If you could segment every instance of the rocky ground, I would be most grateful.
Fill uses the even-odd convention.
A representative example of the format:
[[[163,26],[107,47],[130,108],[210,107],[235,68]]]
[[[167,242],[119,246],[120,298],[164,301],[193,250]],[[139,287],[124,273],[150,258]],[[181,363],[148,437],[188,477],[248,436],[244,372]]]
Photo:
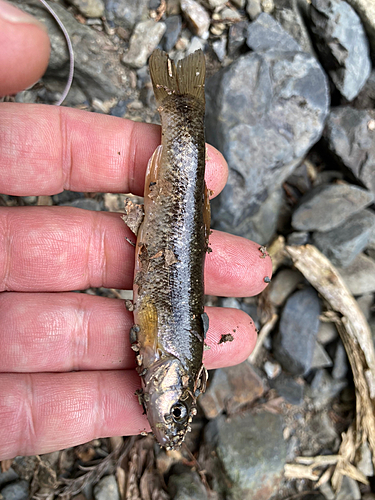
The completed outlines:
[[[261,297],[243,299],[207,297],[208,304],[239,308],[250,314],[260,330],[258,347],[247,362],[211,373],[207,392],[200,399],[200,410],[187,443],[189,450],[167,453],[156,448],[151,437],[116,438],[91,442],[81,446],[42,456],[24,457],[1,463],[0,498],[19,500],[30,498],[166,500],[205,499],[256,500],[312,499],[316,500],[375,499],[373,460],[375,437],[372,419],[371,381],[363,375],[375,370],[372,334],[375,338],[375,111],[375,75],[370,66],[375,57],[375,10],[369,0],[214,0],[62,0],[50,2],[71,36],[76,58],[74,83],[65,105],[147,122],[159,121],[146,61],[154,48],[161,47],[177,60],[201,47],[206,54],[209,77],[207,83],[207,140],[223,152],[230,169],[228,184],[212,205],[213,226],[267,245],[274,262],[274,278]],[[14,97],[16,101],[54,103],[60,96],[67,79],[69,59],[63,34],[38,0],[12,0],[15,4],[47,23],[53,49],[48,71],[40,83]],[[69,205],[91,210],[122,211],[122,194],[65,192],[51,197],[0,197],[5,205]],[[129,299],[129,292],[99,289],[86,292]]]

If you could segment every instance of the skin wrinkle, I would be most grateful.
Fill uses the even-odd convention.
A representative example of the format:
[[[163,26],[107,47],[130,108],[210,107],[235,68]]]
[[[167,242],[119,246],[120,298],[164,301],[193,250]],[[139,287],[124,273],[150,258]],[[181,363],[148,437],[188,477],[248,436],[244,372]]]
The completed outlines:
[[[67,369],[70,370],[78,371],[82,370],[81,362],[89,356],[89,331],[90,317],[91,313],[82,306],[82,298],[79,298],[74,314],[76,320],[75,323],[75,328],[72,328],[70,337],[72,357],[72,362],[67,364]],[[77,295],[83,295],[82,293]]]
[[[133,123],[130,130],[129,139],[129,145],[127,159],[127,165],[128,177],[127,184],[129,188],[129,191],[133,193],[135,190],[135,171],[136,159],[135,128],[135,124]]]
[[[39,441],[38,435],[36,430],[37,428],[36,424],[37,420],[34,413],[35,409],[34,388],[33,378],[32,374],[25,374],[25,377],[23,385],[25,390],[25,396],[22,398],[24,411],[21,412],[22,418],[26,418],[25,426],[20,426],[20,429],[23,429],[19,436],[20,440],[19,445],[19,449],[23,450],[23,444],[26,440],[27,443],[32,443],[36,446]],[[25,432],[27,436],[25,440]]]
[[[64,132],[69,129],[68,128],[67,120],[64,112],[64,108],[58,106],[58,116],[60,121],[59,125],[61,137],[61,160],[62,178],[63,190],[70,190],[72,173],[73,165],[73,151],[71,145],[71,141],[68,140],[68,134]]]
[[[2,273],[0,273],[3,277],[0,283],[0,291],[7,291],[7,285],[10,274],[11,257],[11,253],[10,251],[12,239],[10,230],[9,217],[10,212],[9,211],[4,219],[4,226],[3,237],[2,239],[4,243],[3,254],[5,256],[4,263],[4,269]]]

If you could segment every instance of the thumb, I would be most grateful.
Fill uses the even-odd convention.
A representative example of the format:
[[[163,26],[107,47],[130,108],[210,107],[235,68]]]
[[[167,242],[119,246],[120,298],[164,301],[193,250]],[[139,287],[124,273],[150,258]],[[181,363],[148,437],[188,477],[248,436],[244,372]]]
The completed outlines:
[[[13,94],[30,86],[36,82],[43,74],[48,64],[50,49],[50,45],[46,27],[33,17],[18,9],[9,3],[1,0],[0,2],[0,95],[6,95]]]

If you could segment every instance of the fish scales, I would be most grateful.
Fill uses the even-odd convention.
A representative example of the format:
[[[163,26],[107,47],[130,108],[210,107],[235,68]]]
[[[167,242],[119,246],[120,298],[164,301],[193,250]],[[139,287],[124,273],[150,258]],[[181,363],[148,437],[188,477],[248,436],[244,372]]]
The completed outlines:
[[[176,449],[181,445],[196,410],[196,396],[205,389],[206,372],[202,364],[205,330],[208,324],[204,314],[204,260],[208,245],[209,223],[209,206],[207,190],[204,179],[205,167],[205,148],[204,125],[205,104],[204,93],[205,61],[202,51],[198,51],[174,65],[167,55],[160,51],[155,51],[150,58],[150,73],[161,119],[162,131],[161,145],[157,148],[149,162],[146,175],[144,199],[144,219],[139,228],[136,249],[136,264],[134,286],[134,315],[135,325],[130,336],[137,354],[138,370],[142,377],[142,393],[140,397],[145,409],[153,432],[159,443],[169,449]]]

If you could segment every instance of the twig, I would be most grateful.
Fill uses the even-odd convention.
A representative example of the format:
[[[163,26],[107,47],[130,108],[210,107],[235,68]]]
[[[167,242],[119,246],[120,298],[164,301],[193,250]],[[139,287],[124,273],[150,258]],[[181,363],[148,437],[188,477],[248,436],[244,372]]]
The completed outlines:
[[[273,314],[269,321],[266,322],[261,329],[258,336],[257,342],[253,351],[248,358],[248,361],[253,364],[256,360],[260,351],[261,348],[265,340],[268,335],[273,329],[278,319],[278,315],[277,314]]]

